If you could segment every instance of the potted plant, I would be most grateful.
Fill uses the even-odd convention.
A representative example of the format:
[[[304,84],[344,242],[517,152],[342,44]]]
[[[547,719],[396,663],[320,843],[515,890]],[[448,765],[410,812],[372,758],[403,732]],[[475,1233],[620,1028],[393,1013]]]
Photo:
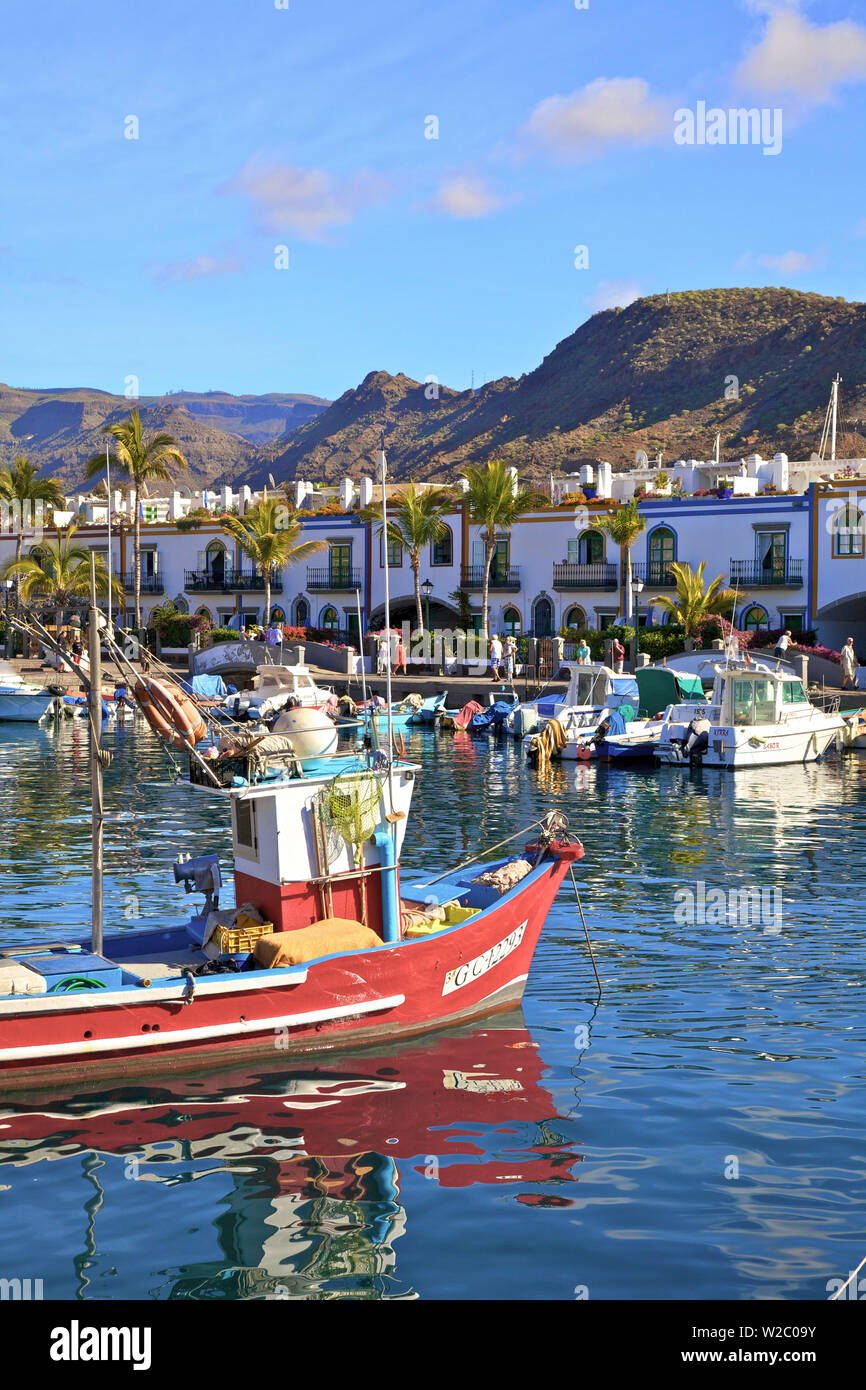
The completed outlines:
[[[720,499],[729,499],[733,497],[733,480],[729,478],[722,478],[718,480],[717,494]]]

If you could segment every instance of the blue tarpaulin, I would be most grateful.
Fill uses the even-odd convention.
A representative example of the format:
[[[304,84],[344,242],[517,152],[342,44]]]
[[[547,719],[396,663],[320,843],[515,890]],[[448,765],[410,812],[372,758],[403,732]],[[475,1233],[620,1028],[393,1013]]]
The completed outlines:
[[[205,699],[222,699],[229,692],[220,674],[202,674],[193,677],[191,683],[191,691],[193,695]]]

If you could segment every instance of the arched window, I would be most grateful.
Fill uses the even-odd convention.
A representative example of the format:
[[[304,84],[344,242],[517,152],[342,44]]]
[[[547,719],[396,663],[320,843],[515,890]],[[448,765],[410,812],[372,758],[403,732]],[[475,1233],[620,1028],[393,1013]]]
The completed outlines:
[[[769,630],[769,623],[767,611],[759,605],[753,605],[744,611],[741,620],[741,627],[748,632],[757,632]]]
[[[332,606],[327,606],[322,612],[320,620],[320,627],[324,630],[330,632],[337,632],[339,625],[339,621],[336,609]]]
[[[273,606],[271,612],[271,622],[281,624],[286,621],[286,616],[282,607],[278,606]]]
[[[309,605],[306,599],[302,598],[297,598],[294,604],[294,624],[299,627],[305,627],[309,625]]]
[[[196,617],[209,621],[213,621],[210,610],[205,606],[201,606],[196,611]]]
[[[587,627],[587,621],[585,612],[581,606],[572,606],[565,615],[564,626],[568,628],[583,629]]]
[[[648,540],[649,569],[646,582],[653,585],[663,585],[670,563],[676,560],[676,535],[668,526],[659,526],[650,533]]]
[[[515,607],[511,606],[504,610],[502,621],[502,627],[505,634],[517,638],[521,632],[522,622],[520,613]]]
[[[387,561],[389,569],[401,568],[403,564],[403,546],[399,539],[389,533],[387,549]],[[380,567],[384,569],[385,561],[385,546],[384,537],[380,537]]]
[[[226,568],[226,547],[219,539],[210,542],[206,549],[205,556],[205,566],[208,577],[211,581],[221,584],[224,582]]]
[[[833,520],[833,556],[839,558],[864,557],[864,515],[850,502],[837,512]]]
[[[446,525],[445,529],[441,535],[431,543],[431,565],[436,566],[449,566],[453,564],[453,536],[450,528]]]
[[[541,638],[553,636],[553,606],[550,600],[545,597],[541,597],[536,602],[534,608],[534,636]]]
[[[574,541],[569,541],[569,553],[568,558],[570,562],[585,565],[603,563],[605,558],[605,537],[599,530],[586,530]]]

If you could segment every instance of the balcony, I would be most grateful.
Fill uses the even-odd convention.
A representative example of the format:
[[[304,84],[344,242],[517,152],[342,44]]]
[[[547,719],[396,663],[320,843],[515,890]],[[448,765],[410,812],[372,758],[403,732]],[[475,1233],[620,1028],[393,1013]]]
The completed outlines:
[[[491,568],[489,583],[489,591],[504,591],[517,592],[521,589],[520,572],[519,567],[498,567],[494,564]],[[467,590],[483,590],[485,565],[462,566],[461,573],[461,587]]]
[[[632,571],[633,579],[639,579],[643,581],[646,587],[655,589],[662,588],[676,588],[676,580],[669,567],[671,562],[655,561],[632,563]]]
[[[265,579],[255,572],[225,569],[213,571],[209,570],[185,570],[185,588],[187,592],[220,592],[225,593],[243,591],[264,592],[266,587]],[[282,586],[282,575],[277,571],[271,578],[271,590],[279,590]]]
[[[150,574],[142,573],[140,579],[140,593],[160,595],[164,593],[164,585],[162,573]],[[135,585],[135,571],[130,571],[117,576],[122,584],[126,593],[133,593]]]
[[[328,591],[337,592],[354,591],[361,588],[361,573],[360,569],[341,567],[330,568],[326,567],[315,568],[307,567],[307,589],[311,591]]]
[[[731,559],[730,570],[730,583],[741,588],[798,588],[803,586],[803,561],[790,559],[765,566],[754,562]]]
[[[567,562],[554,565],[552,586],[556,590],[566,590],[597,589],[616,590],[618,586],[618,573],[616,564],[602,562],[585,564]]]

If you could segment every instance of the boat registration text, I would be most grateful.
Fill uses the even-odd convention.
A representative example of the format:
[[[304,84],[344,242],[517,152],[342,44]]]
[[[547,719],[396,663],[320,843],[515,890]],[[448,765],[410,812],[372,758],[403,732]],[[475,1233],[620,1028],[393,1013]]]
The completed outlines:
[[[446,974],[442,992],[443,996],[460,988],[481,976],[518,948],[522,941],[528,923],[525,921],[504,939],[476,958],[450,971]]]

